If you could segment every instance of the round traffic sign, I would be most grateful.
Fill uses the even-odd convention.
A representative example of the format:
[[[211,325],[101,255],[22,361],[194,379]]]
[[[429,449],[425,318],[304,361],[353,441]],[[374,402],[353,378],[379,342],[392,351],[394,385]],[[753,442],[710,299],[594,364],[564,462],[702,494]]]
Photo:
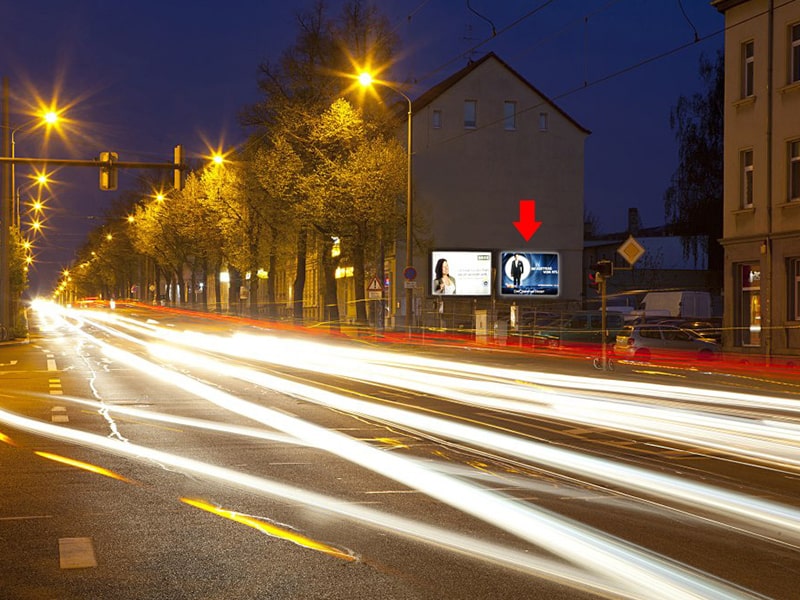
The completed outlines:
[[[417,273],[416,269],[412,266],[407,266],[403,272],[404,278],[409,281],[412,281],[416,279]]]

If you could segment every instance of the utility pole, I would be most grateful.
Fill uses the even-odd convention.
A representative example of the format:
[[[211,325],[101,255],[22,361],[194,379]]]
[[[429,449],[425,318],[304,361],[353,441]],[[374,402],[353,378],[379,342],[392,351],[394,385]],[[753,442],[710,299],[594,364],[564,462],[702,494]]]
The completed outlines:
[[[13,204],[13,191],[10,173],[13,165],[4,163],[2,165],[2,188],[0,188],[0,342],[11,333],[11,317],[10,310],[11,304],[10,281],[10,258],[11,208]],[[10,144],[11,132],[9,120],[9,84],[7,76],[2,78],[2,157],[10,157]]]

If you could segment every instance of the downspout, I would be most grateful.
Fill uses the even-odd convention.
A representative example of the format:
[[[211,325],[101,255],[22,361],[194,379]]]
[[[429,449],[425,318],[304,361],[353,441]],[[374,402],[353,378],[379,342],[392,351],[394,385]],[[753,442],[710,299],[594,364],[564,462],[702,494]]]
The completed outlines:
[[[773,130],[773,82],[774,54],[773,50],[774,36],[774,0],[769,0],[768,16],[767,95],[766,171],[767,211],[766,259],[766,292],[763,328],[765,332],[765,356],[766,364],[770,365],[773,352],[773,342],[772,338],[773,330],[772,307],[773,283],[773,266],[772,213],[773,201],[772,196],[773,184],[772,180],[773,168],[773,150],[772,146]]]

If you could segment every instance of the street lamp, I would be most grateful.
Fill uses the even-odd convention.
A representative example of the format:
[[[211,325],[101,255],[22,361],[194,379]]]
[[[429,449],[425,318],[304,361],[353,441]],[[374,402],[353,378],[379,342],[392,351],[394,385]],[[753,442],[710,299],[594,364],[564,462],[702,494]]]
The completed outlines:
[[[33,123],[43,121],[48,126],[57,122],[58,118],[57,113],[51,111],[13,128],[7,124],[7,104],[5,104],[3,129],[10,130],[10,154],[11,162],[9,171],[4,171],[3,188],[0,194],[0,257],[0,333],[4,338],[6,334],[11,334],[16,327],[16,313],[11,307],[16,303],[12,303],[9,256],[9,239],[11,222],[14,218],[14,205],[16,188],[15,179],[15,154],[16,133]],[[6,156],[8,138],[6,133],[3,139],[3,155]],[[4,97],[7,92],[7,80],[3,80],[3,89]]]
[[[27,186],[27,190],[39,184],[39,192],[36,199],[31,202],[31,206],[36,214],[42,211],[44,204],[41,199],[41,188],[47,185],[50,181],[46,173],[38,173],[33,179],[35,180]],[[25,185],[16,186],[14,213],[12,220],[17,229],[21,229],[21,195]]]
[[[408,108],[407,115],[407,178],[406,201],[406,267],[404,271],[404,277],[413,273],[412,223],[412,208],[413,204],[412,189],[412,101],[406,94],[384,81],[374,79],[370,73],[363,72],[358,75],[358,82],[365,88],[376,84],[381,85],[393,91],[401,96],[406,100]],[[406,282],[405,309],[406,327],[410,333],[413,319],[413,290],[412,286],[413,277]]]

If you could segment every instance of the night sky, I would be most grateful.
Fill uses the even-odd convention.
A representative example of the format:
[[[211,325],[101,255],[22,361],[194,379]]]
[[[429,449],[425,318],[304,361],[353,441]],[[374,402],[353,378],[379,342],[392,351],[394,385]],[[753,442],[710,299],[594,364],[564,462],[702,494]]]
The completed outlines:
[[[295,12],[310,5],[310,1],[233,0],[229,2],[158,0],[130,2],[44,0],[4,2],[0,22],[0,75],[9,77],[12,128],[28,121],[38,102],[67,108],[66,141],[51,137],[44,150],[41,132],[17,132],[16,156],[93,159],[102,151],[117,151],[121,160],[170,162],[174,144],[182,143],[189,158],[199,158],[220,147],[231,148],[247,137],[238,124],[239,109],[258,100],[257,73],[259,63],[277,59],[296,37]],[[638,207],[644,227],[664,223],[663,195],[677,164],[677,148],[668,117],[679,96],[702,91],[698,68],[701,53],[711,58],[722,48],[724,19],[706,0],[666,0],[502,0],[410,0],[378,1],[400,38],[399,61],[392,70],[392,79],[413,83],[408,94],[414,98],[466,64],[469,57],[478,58],[491,50],[592,133],[586,142],[585,205],[606,232],[625,229],[628,207]],[[31,291],[49,294],[61,268],[69,264],[88,230],[99,224],[115,192],[99,192],[96,169],[60,169],[49,203],[46,240],[40,240],[35,269],[31,274]],[[133,182],[137,171],[120,172],[120,190]],[[28,166],[17,166],[17,184],[31,171]]]

